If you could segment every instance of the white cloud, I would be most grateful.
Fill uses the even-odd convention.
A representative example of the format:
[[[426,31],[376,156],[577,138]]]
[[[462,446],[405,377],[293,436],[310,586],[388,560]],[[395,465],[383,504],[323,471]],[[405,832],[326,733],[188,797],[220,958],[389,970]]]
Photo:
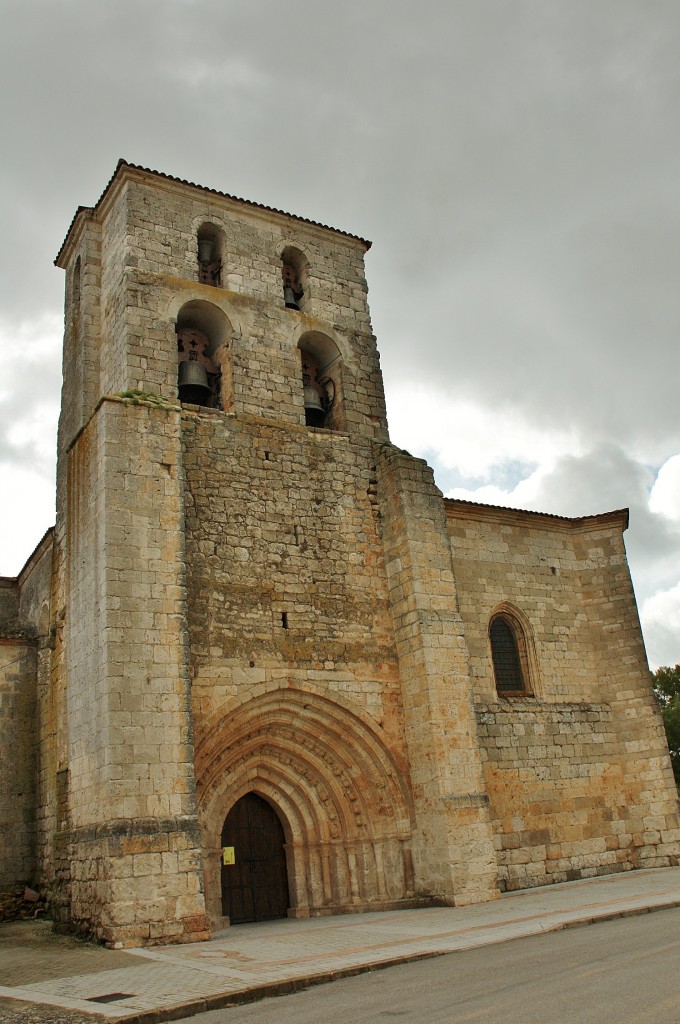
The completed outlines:
[[[54,524],[55,510],[55,483],[53,479],[30,468],[0,462],[0,492],[4,497],[2,505],[2,529],[0,533],[0,575],[16,576],[47,529]]]
[[[45,479],[53,479],[56,454],[56,433],[59,405],[62,318],[54,314],[45,314],[35,319],[11,324],[6,320],[0,320],[0,349],[5,355],[0,383],[0,460],[30,468]]]
[[[654,669],[662,665],[674,665],[680,661],[680,580],[673,588],[655,594],[644,601],[640,610],[640,616],[646,641],[650,663]]]
[[[34,319],[12,324],[6,319],[0,321],[0,349],[5,355],[0,383],[0,493],[2,497],[2,528],[0,532],[0,575],[16,575],[48,527],[54,524],[56,440],[59,401],[62,318],[56,314],[45,314]]]
[[[671,457],[660,469],[650,494],[649,506],[652,511],[673,520],[680,521],[680,453]]]
[[[485,477],[504,463],[549,464],[561,453],[580,453],[582,446],[575,431],[557,426],[543,431],[534,427],[522,410],[505,408],[495,409],[472,400],[449,394],[439,385],[429,385],[388,378],[386,382],[390,431],[393,443],[417,455],[429,457],[441,467],[457,470],[462,476],[476,478]]]

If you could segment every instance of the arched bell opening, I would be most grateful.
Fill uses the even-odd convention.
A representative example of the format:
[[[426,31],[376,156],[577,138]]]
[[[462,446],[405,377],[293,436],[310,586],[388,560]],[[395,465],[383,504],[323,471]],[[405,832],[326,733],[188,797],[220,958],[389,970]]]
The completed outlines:
[[[221,288],[222,279],[223,241],[223,232],[212,223],[206,222],[198,229],[197,236],[198,282]]]
[[[75,262],[72,278],[72,306],[76,317],[79,313],[79,308],[81,292],[81,258],[79,254]]]
[[[180,402],[203,406],[228,408],[231,394],[230,352],[231,340],[231,325],[225,314],[213,304],[199,300],[192,300],[181,307],[176,323],[178,358],[178,394]]]
[[[250,791],[235,801],[226,818],[221,833],[222,855],[221,878],[222,900],[222,916],[234,924],[276,919],[287,916],[290,904],[285,835],[283,825],[274,806],[254,791]]]
[[[305,255],[297,248],[293,246],[287,246],[281,256],[284,305],[288,308],[302,311],[308,298],[309,284],[309,264]]]
[[[81,311],[80,307],[81,299],[81,256],[77,255],[71,276],[70,303],[70,332],[68,338],[72,347],[76,346],[81,319]]]
[[[305,422],[307,426],[337,430],[345,428],[342,383],[341,354],[335,342],[329,337],[318,332],[310,332],[302,336],[298,344],[301,356],[301,369]]]

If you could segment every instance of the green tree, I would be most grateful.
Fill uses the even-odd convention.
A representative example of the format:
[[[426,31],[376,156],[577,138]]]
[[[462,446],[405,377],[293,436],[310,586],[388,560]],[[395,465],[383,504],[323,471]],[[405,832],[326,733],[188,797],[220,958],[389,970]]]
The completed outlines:
[[[652,676],[653,687],[656,698],[662,712],[676,784],[680,787],[680,663],[672,667],[660,667]]]

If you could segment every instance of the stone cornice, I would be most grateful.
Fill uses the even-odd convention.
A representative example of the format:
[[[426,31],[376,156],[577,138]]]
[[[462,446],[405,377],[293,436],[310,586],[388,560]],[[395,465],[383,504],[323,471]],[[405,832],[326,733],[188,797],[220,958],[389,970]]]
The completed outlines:
[[[295,221],[326,232],[331,232],[344,238],[361,244],[366,251],[371,247],[371,242],[357,235],[263,204],[241,198],[161,172],[130,163],[120,158],[112,176],[94,207],[79,206],[70,225],[63,243],[54,261],[55,265],[64,268],[68,261],[68,254],[83,222],[89,216],[95,216],[99,220],[104,217],[118,190],[131,180],[144,181],[154,180],[154,184],[182,192],[189,188],[215,197],[220,200],[226,200],[229,206],[247,207],[252,212],[276,217],[284,222]]]
[[[444,502],[447,519],[454,520],[484,521],[526,529],[528,527],[553,531],[576,532],[584,533],[616,528],[625,531],[629,524],[629,509],[621,509],[595,515],[571,518],[552,514],[472,502],[460,499],[445,498]]]

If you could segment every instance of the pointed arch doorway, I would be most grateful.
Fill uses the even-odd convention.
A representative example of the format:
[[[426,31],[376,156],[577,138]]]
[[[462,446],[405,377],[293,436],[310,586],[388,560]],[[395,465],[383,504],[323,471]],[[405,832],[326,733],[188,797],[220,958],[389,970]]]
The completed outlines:
[[[223,916],[229,917],[231,924],[268,920],[287,916],[289,904],[284,832],[280,819],[271,805],[255,793],[250,792],[241,797],[233,806],[224,823],[221,842],[224,850],[229,851],[222,861],[233,859],[233,863],[223,863],[221,870]]]

